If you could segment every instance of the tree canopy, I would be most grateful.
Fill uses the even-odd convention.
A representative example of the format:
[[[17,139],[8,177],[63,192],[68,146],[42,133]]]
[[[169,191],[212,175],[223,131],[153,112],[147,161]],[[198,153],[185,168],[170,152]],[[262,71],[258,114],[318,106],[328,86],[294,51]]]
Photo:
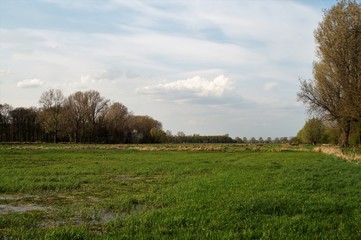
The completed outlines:
[[[357,125],[361,120],[361,4],[350,0],[343,0],[338,2],[330,9],[325,11],[323,20],[315,31],[314,34],[317,45],[316,53],[318,58],[313,65],[314,80],[301,80],[301,88],[297,98],[307,104],[309,111],[317,114],[323,118],[326,122],[336,123],[339,129],[339,145],[348,147],[350,134],[355,124]]]
[[[297,137],[302,142],[304,143],[316,145],[316,144],[326,142],[326,128],[320,119],[314,118],[312,118],[307,121],[306,122],[303,128],[298,132]]]

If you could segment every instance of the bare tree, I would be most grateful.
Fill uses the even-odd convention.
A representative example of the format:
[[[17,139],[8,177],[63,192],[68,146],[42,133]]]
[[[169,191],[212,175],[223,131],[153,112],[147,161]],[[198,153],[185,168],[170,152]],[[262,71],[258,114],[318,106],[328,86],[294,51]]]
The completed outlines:
[[[63,119],[63,106],[65,98],[61,90],[50,89],[42,94],[39,103],[41,104],[41,108],[39,112],[39,117],[42,125],[45,131],[53,135],[53,142],[56,143],[58,139],[58,135],[61,129],[61,122]]]
[[[75,141],[76,142],[80,141],[84,142],[85,141],[92,142],[96,140],[95,138],[97,130],[97,127],[101,117],[104,116],[103,112],[107,109],[109,100],[106,99],[99,94],[99,92],[92,90],[84,92],[79,91],[73,94],[68,97],[65,104],[70,125],[69,128],[72,136]]]
[[[115,102],[106,110],[104,118],[108,134],[109,141],[115,143],[124,143],[126,140],[128,129],[128,117],[129,115],[127,107],[122,104],[118,102]]]
[[[84,103],[84,97],[82,92],[79,91],[72,94],[65,100],[65,114],[68,121],[67,127],[67,131],[71,137],[70,141],[78,142],[83,139],[82,138],[84,134],[85,122],[84,115],[85,115],[83,107]]]
[[[88,123],[88,131],[89,140],[87,141],[92,142],[97,141],[99,140],[95,138],[99,136],[99,130],[101,126],[104,114],[104,113],[108,107],[109,100],[102,97],[98,91],[93,90],[89,90],[89,91],[84,92],[85,98],[87,99],[86,112]]]

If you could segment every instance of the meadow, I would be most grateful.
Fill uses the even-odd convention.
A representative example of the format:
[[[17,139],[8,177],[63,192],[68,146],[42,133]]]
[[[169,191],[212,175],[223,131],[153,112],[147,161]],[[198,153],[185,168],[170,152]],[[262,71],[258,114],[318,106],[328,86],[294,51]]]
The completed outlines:
[[[0,239],[361,239],[361,165],[319,152],[312,151],[312,148],[272,146],[213,145],[78,145],[2,144],[0,148]]]

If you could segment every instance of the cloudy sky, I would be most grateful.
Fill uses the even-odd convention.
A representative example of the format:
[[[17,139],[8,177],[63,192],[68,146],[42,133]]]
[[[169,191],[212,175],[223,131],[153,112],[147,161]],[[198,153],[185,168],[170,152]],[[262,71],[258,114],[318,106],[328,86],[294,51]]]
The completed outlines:
[[[175,134],[179,131],[189,134],[213,135],[228,134],[233,137],[273,137],[294,136],[307,118],[305,107],[295,99],[299,86],[299,78],[307,79],[312,78],[312,62],[316,59],[313,32],[322,18],[322,10],[330,8],[336,1],[328,0],[141,0],[0,0],[0,103],[7,103],[15,107],[37,106],[42,92],[53,88],[62,90],[66,95],[91,89],[99,91],[101,95],[113,101],[121,102],[136,115],[148,115],[162,122],[164,130],[170,130]]]

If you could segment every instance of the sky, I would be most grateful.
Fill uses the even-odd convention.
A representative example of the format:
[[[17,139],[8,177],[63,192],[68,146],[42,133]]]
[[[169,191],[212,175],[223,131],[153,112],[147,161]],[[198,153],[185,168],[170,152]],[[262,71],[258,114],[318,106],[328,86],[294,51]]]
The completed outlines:
[[[41,94],[50,89],[60,89],[67,96],[78,91],[96,90],[106,98],[123,104],[136,115],[148,115],[161,122],[164,130],[168,130],[175,134],[180,131],[186,134],[217,135],[228,134],[232,137],[294,137],[308,118],[306,106],[296,100],[299,89],[299,79],[312,79],[312,64],[316,59],[313,33],[322,19],[324,9],[329,9],[336,1],[324,0],[141,0],[0,0],[0,103],[7,103],[15,107],[38,107]]]

